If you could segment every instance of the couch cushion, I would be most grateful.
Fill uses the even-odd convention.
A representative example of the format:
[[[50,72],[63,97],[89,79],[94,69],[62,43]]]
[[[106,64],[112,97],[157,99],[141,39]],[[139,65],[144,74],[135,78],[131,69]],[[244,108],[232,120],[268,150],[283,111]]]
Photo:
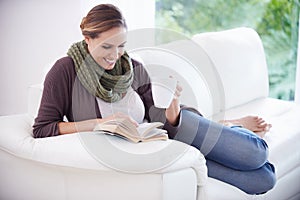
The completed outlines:
[[[299,149],[300,143],[300,126],[299,122],[300,116],[300,105],[295,103],[271,98],[261,98],[248,103],[241,106],[230,109],[225,112],[226,119],[233,119],[249,115],[255,115],[263,117],[267,122],[272,124],[273,127],[270,130],[265,136],[264,140],[265,139],[269,147],[269,158],[270,162],[274,163],[276,170],[276,174],[278,178],[282,177],[287,173],[292,170],[296,167],[300,165],[300,153]]]
[[[299,185],[297,186],[300,176],[300,153],[299,149],[300,143],[300,126],[299,122],[300,116],[300,105],[295,103],[271,98],[261,98],[240,106],[227,110],[225,114],[226,119],[235,119],[243,116],[252,115],[256,115],[261,116],[266,119],[266,121],[272,124],[273,126],[264,138],[269,146],[269,161],[274,164],[276,173],[277,181],[275,188],[263,195],[255,196],[255,199],[264,199],[268,200],[277,199],[295,199],[299,198]],[[225,199],[232,200],[249,199],[253,199],[253,196],[245,194],[240,190],[222,182],[209,178],[207,184],[204,188],[199,188],[199,192],[203,192],[207,195],[204,197],[212,200]],[[220,116],[224,116],[224,112]],[[214,191],[220,191],[217,193]]]
[[[258,98],[268,96],[268,74],[264,51],[261,40],[255,30],[248,28],[238,28],[224,31],[196,34],[192,39],[200,45],[207,53],[217,70],[224,86],[225,100],[225,110],[248,102]]]

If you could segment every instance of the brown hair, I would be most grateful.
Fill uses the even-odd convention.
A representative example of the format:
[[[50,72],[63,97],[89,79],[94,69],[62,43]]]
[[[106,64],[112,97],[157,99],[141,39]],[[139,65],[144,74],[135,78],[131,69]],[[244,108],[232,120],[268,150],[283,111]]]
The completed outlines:
[[[127,26],[124,18],[120,10],[115,6],[111,4],[100,4],[91,9],[88,13],[86,17],[83,18],[81,23],[80,26],[83,36],[89,37],[93,39],[98,37],[99,34],[106,31],[110,30],[111,28],[120,27],[124,26],[123,27],[127,28]]]

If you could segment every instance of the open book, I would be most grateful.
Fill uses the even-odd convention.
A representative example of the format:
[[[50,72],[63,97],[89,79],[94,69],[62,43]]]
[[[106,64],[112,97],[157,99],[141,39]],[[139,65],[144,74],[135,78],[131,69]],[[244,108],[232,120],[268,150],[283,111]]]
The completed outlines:
[[[102,123],[95,126],[94,131],[102,131],[107,134],[114,135],[121,137],[136,143],[145,141],[160,140],[164,140],[168,139],[167,131],[158,127],[163,127],[163,123],[159,122],[145,123],[139,124],[139,126],[137,127],[133,125],[130,121],[126,120],[123,118],[118,118],[116,119],[107,121]]]

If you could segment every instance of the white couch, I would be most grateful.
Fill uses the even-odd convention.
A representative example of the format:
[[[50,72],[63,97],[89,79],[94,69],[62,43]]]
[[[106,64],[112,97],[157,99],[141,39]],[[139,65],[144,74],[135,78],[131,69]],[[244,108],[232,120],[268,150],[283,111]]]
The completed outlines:
[[[269,161],[274,164],[276,168],[277,183],[273,189],[264,195],[257,195],[254,199],[287,200],[285,199],[300,199],[300,143],[300,105],[295,103],[271,98],[268,97],[268,77],[266,60],[262,44],[259,36],[254,30],[247,28],[239,28],[217,33],[207,33],[196,35],[193,38],[204,50],[208,54],[218,71],[224,87],[225,101],[225,118],[235,118],[249,114],[262,116],[273,125],[272,129],[265,137],[269,147]],[[210,178],[205,188],[208,199],[253,199],[247,195],[228,185]]]
[[[261,116],[273,124],[273,128],[265,137],[270,149],[270,160],[276,167],[277,184],[274,189],[265,194],[255,196],[246,194],[234,187],[211,178],[207,178],[205,160],[202,154],[194,148],[179,142],[169,141],[160,141],[135,145],[124,142],[119,139],[88,133],[83,133],[39,139],[33,139],[31,128],[39,103],[42,90],[41,86],[33,86],[29,88],[28,110],[27,114],[0,117],[1,132],[0,147],[0,199],[126,199],[201,200],[227,199],[233,200],[250,199],[295,200],[300,198],[300,149],[300,105],[290,102],[268,98],[268,78],[266,61],[261,40],[254,30],[247,28],[238,28],[221,32],[196,34],[191,40],[176,41],[159,47],[134,50],[130,53],[143,61],[151,75],[162,74],[171,74],[179,80],[184,89],[181,101],[185,104],[191,105],[197,108],[206,116],[214,120],[226,118],[235,118],[251,114]],[[110,152],[112,157],[101,160],[95,151],[87,144],[87,140],[109,144],[117,145],[123,152],[149,159],[144,162],[138,162],[133,158],[128,159]],[[180,151],[175,151],[161,151],[171,146]],[[115,159],[124,161],[111,164]]]
[[[267,64],[261,39],[254,29],[242,27],[234,29],[218,32],[201,33],[193,36],[191,40],[180,40],[172,42],[152,48],[144,48],[132,51],[142,58],[152,77],[155,76],[170,74],[178,79],[184,89],[183,95],[181,98],[183,104],[191,105],[200,111],[207,117],[215,121],[225,119],[233,119],[248,115],[256,115],[260,116],[273,125],[272,129],[265,137],[269,147],[269,158],[270,162],[275,164],[276,169],[277,183],[274,189],[263,195],[252,196],[248,195],[229,185],[214,179],[209,178],[205,187],[198,187],[198,195],[204,195],[204,199],[214,200],[251,199],[273,199],[277,200],[294,199],[300,199],[300,127],[299,123],[300,115],[300,105],[293,102],[284,101],[268,97],[269,88]]]

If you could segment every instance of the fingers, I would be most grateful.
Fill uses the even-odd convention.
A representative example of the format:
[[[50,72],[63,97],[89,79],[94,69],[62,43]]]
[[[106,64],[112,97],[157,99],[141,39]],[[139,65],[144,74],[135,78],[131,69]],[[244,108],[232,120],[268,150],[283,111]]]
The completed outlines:
[[[174,99],[178,99],[181,95],[182,90],[183,90],[178,80],[176,80],[176,86],[173,97]],[[169,75],[169,78],[174,79],[176,79],[171,75]]]
[[[118,118],[122,118],[129,121],[135,126],[137,127],[139,125],[138,122],[137,122],[132,118],[128,115],[120,112],[115,113],[112,117],[113,119]]]
[[[183,89],[179,82],[180,81],[177,81],[176,88],[174,94],[174,99],[178,99],[181,95],[181,93]],[[171,75],[170,78],[173,78]]]
[[[174,94],[174,98],[178,99],[181,95],[182,90],[183,90],[181,86],[180,87],[179,82],[177,82],[177,84],[176,89]]]

